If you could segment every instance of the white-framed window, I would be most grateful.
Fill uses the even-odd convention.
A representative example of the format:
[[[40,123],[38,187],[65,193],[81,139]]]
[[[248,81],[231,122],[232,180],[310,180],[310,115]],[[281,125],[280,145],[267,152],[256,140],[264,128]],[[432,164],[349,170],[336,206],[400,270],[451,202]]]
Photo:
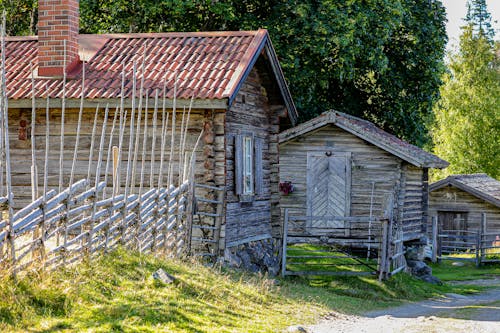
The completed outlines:
[[[246,202],[253,201],[255,196],[263,195],[263,155],[264,139],[256,136],[250,132],[235,134],[235,148],[234,153],[235,163],[234,176],[235,194],[239,196],[240,201]]]
[[[243,150],[242,154],[243,158],[243,184],[242,195],[249,195],[254,194],[254,156],[253,158],[254,153],[253,136],[243,136]]]

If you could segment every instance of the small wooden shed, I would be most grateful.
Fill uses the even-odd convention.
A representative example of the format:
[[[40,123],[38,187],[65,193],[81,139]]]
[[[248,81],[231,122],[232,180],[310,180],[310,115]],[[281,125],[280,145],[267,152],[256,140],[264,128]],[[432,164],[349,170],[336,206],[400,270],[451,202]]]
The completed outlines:
[[[438,223],[442,230],[460,230],[475,231],[479,230],[482,218],[482,213],[486,214],[486,232],[500,232],[500,181],[494,179],[483,173],[484,174],[471,174],[451,175],[430,185],[429,204],[429,223],[431,223],[431,216],[438,216]]]
[[[426,234],[426,224],[428,212],[428,168],[446,168],[447,162],[378,128],[371,122],[339,112],[331,111],[279,134],[280,152],[280,183],[290,182],[294,189],[292,193],[281,196],[280,205],[282,210],[289,207],[290,213],[305,216],[376,217],[381,217],[389,212],[394,222],[401,227],[404,241],[421,240]]]

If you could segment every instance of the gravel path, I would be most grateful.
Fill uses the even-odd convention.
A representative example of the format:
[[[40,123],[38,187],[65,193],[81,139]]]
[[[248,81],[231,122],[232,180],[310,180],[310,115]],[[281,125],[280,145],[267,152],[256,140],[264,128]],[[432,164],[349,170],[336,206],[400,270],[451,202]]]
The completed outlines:
[[[345,333],[419,333],[423,332],[446,333],[452,332],[457,333],[461,332],[468,333],[500,333],[500,279],[490,279],[492,280],[471,281],[470,284],[492,285],[496,287],[481,294],[466,295],[449,294],[442,298],[406,304],[398,307],[369,312],[361,316],[351,316],[333,313],[316,325],[307,328],[307,332],[314,333],[328,333],[332,332]]]

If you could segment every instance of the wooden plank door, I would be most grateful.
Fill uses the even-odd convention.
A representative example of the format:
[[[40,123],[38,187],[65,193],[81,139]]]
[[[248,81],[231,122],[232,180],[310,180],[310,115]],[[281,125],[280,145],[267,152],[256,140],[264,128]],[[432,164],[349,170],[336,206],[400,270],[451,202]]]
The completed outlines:
[[[309,153],[307,163],[307,215],[314,217],[322,217],[329,216],[342,217],[349,216],[350,212],[350,186],[351,184],[350,153],[344,153],[328,154],[320,153]],[[344,221],[320,220],[311,220],[308,224],[309,227],[322,229],[312,229],[321,232],[327,232],[327,228],[344,228]]]

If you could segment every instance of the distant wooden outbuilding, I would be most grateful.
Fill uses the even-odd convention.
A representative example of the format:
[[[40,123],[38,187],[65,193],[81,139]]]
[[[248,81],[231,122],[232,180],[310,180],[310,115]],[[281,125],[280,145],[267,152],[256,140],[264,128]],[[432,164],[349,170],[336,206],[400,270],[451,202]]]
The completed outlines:
[[[439,225],[441,230],[451,230],[474,231],[479,230],[482,219],[482,213],[486,213],[486,228],[485,232],[500,232],[500,181],[492,178],[485,174],[462,174],[458,175],[452,175],[445,178],[430,185],[429,204],[429,213],[430,217],[437,216]]]
[[[280,182],[284,184],[289,182],[293,188],[293,192],[281,196],[280,205],[282,210],[288,208],[291,214],[306,216],[371,217],[391,216],[394,223],[401,227],[403,241],[421,240],[426,234],[426,224],[428,212],[428,168],[444,168],[448,166],[447,162],[378,128],[371,122],[339,112],[331,111],[279,134],[280,152]],[[336,221],[332,227],[339,227]],[[327,221],[324,228],[330,227]]]

